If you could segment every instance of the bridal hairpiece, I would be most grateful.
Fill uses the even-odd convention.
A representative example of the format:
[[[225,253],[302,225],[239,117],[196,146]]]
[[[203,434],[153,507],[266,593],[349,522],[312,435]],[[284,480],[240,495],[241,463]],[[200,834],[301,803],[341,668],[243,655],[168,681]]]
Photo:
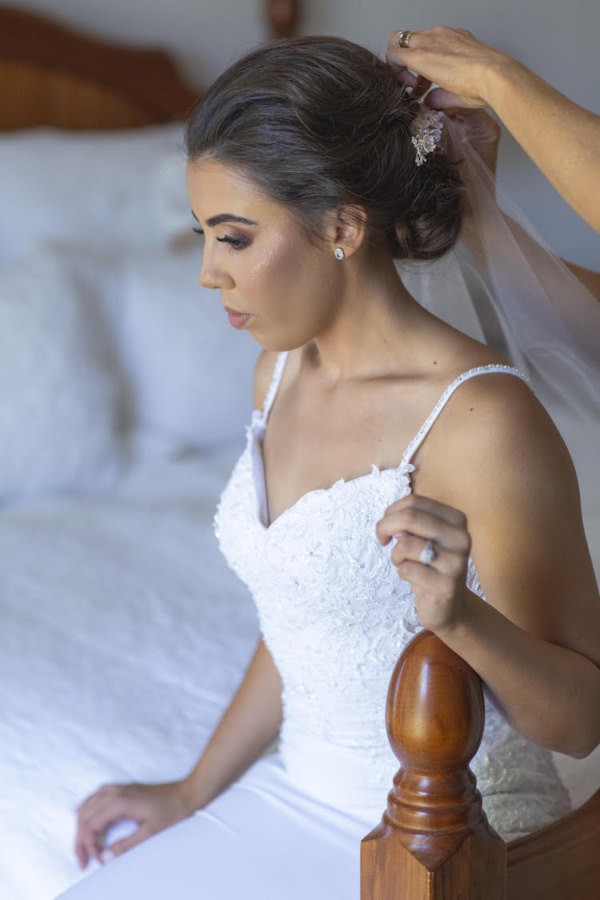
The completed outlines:
[[[416,150],[416,163],[419,167],[426,161],[426,157],[441,145],[441,139],[443,127],[443,113],[440,111],[434,111],[430,110],[426,111],[421,110],[414,119],[411,125],[412,143]]]

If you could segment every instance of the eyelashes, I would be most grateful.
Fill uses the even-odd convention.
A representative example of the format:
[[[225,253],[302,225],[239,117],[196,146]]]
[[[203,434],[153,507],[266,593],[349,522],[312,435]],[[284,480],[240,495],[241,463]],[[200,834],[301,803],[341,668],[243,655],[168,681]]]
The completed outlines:
[[[225,243],[230,245],[231,249],[236,250],[240,250],[248,246],[249,242],[246,238],[233,238],[229,236],[225,236],[221,238],[216,238],[217,241],[221,243]],[[192,231],[200,236],[204,236],[204,230],[192,227]]]
[[[244,239],[238,239],[225,236],[225,237],[215,239],[221,243],[226,243],[230,244],[232,249],[238,250],[242,249],[248,245],[248,241]]]

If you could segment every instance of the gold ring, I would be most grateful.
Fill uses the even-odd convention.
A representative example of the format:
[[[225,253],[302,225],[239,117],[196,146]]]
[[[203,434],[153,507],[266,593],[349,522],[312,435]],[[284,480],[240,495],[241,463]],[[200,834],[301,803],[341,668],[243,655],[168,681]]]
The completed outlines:
[[[410,37],[415,33],[411,31],[398,31],[398,43],[399,47],[404,48],[408,48],[409,44]]]

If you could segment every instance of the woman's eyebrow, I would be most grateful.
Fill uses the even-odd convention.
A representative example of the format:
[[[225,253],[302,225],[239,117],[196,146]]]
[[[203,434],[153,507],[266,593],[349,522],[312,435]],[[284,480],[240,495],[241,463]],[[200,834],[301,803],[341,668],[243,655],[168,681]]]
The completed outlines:
[[[208,219],[206,223],[208,227],[214,227],[225,222],[232,222],[254,226],[258,225],[259,223],[237,215],[226,213],[219,214]],[[199,221],[193,210],[192,209],[192,214],[195,220]]]

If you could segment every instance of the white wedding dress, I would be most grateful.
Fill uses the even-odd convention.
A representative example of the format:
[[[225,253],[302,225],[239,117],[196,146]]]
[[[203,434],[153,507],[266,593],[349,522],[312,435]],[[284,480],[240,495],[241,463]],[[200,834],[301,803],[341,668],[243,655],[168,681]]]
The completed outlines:
[[[235,784],[203,810],[134,848],[62,895],[67,900],[289,900],[359,900],[359,842],[380,820],[398,763],[387,743],[384,709],[390,675],[404,646],[420,628],[409,583],[400,579],[390,560],[392,543],[383,549],[376,539],[375,525],[389,505],[410,492],[411,459],[453,392],[465,379],[494,372],[525,377],[509,366],[485,366],[467,371],[448,387],[395,468],[373,471],[349,481],[339,480],[329,488],[310,491],[269,525],[261,444],[288,353],[280,353],[263,411],[254,411],[245,448],[222,495],[214,523],[220,545],[230,565],[250,588],[257,604],[262,634],[282,677],[284,716],[278,751],[262,758]],[[530,743],[511,728],[486,696],[486,726],[483,742],[472,764],[491,825],[507,840],[542,827],[570,811],[569,797],[557,774],[550,752]],[[483,597],[472,559],[468,562],[467,587]]]

